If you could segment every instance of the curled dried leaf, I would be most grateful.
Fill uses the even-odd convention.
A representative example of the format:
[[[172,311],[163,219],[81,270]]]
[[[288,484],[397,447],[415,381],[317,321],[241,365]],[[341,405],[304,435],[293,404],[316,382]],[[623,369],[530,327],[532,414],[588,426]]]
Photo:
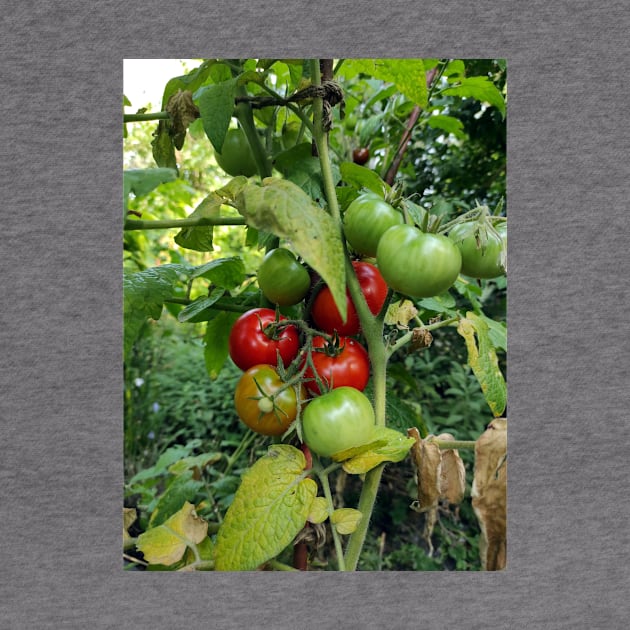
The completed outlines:
[[[475,446],[475,465],[472,492],[472,505],[480,524],[481,530],[480,550],[483,569],[490,571],[504,569],[506,564],[506,518],[507,496],[507,418],[495,418],[488,426],[486,430],[478,439]]]
[[[442,449],[442,462],[439,482],[440,492],[440,498],[452,505],[461,503],[464,497],[466,485],[465,474],[465,467],[457,449]],[[437,439],[442,440],[449,440],[453,441],[454,437],[451,434],[445,433],[438,436]]]
[[[430,347],[432,343],[433,339],[431,332],[423,328],[414,328],[412,334],[411,346],[413,350],[418,350]]]

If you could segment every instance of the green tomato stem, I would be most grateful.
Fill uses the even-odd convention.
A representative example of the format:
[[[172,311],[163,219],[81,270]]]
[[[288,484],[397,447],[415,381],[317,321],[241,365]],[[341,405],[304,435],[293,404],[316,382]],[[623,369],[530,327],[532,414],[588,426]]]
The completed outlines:
[[[162,112],[157,112],[137,114],[123,114],[123,123],[160,120],[167,120],[171,118],[170,114],[166,111],[160,111]]]
[[[334,506],[328,476],[328,469],[318,469],[317,474],[323,489],[325,498],[327,503],[327,510],[330,517],[334,511]],[[340,538],[335,526],[331,523],[331,530],[338,561],[338,567],[339,571],[346,571],[345,559],[344,556]]]
[[[127,219],[124,223],[124,231],[135,230],[142,230],[163,229],[225,225],[246,225],[244,217],[214,217],[212,218],[202,217],[200,218],[193,218],[166,220],[141,220]]]
[[[387,357],[388,359],[396,352],[410,341],[413,337],[413,330],[410,330],[392,345],[387,352]],[[421,325],[422,329],[430,331],[439,328],[451,325],[459,321],[460,317],[456,316],[443,321],[428,325]]]
[[[356,529],[350,536],[346,550],[345,562],[346,570],[351,571],[356,570],[363,545],[365,540],[374,506],[382,474],[385,464],[381,464],[366,474],[360,499],[357,508],[361,513],[362,517]]]

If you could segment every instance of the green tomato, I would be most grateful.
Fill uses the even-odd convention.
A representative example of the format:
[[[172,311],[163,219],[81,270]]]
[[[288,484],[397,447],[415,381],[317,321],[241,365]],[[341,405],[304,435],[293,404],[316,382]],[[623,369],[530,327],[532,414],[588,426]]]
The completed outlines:
[[[496,226],[498,236],[481,227],[475,222],[467,222],[456,225],[449,233],[449,237],[459,249],[462,257],[462,264],[461,273],[476,278],[495,278],[505,274],[504,259],[507,246],[507,225],[505,221]]]
[[[445,291],[455,282],[461,269],[461,254],[453,242],[443,235],[424,233],[415,227],[408,225],[393,226],[382,236],[377,249],[377,264],[386,283],[394,290],[410,297],[418,298],[435,296]]]
[[[378,244],[382,236],[389,228],[403,223],[403,215],[374,193],[364,193],[351,202],[345,212],[343,221],[345,235],[348,242],[356,252],[369,256],[375,256]]]
[[[221,153],[215,152],[215,157],[218,164],[227,174],[233,176],[243,175],[249,177],[254,175],[258,172],[256,163],[253,157],[247,138],[241,128],[236,129],[229,129],[226,135],[223,145]]]
[[[375,426],[375,418],[372,406],[368,398],[360,390],[345,386],[334,389],[310,402],[303,411],[302,418],[302,429],[304,441],[311,450],[321,456],[328,457],[340,451],[367,443],[371,440]]]
[[[258,270],[258,283],[261,290],[268,300],[281,306],[287,306],[296,304],[301,301],[309,290],[311,282],[309,273],[297,260],[291,251],[283,248],[278,248],[267,252]]]

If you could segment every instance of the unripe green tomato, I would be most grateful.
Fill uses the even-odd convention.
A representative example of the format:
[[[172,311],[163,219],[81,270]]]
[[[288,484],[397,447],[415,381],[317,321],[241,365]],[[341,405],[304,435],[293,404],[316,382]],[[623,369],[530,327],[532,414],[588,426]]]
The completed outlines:
[[[345,212],[343,220],[345,238],[356,252],[369,256],[375,256],[378,244],[382,236],[389,228],[403,223],[403,215],[374,193],[364,193],[352,201]]]
[[[424,233],[415,227],[408,225],[393,226],[382,236],[377,249],[377,263],[382,276],[391,288],[404,295],[417,298],[435,296],[447,290],[456,281],[461,269],[461,254],[453,242],[443,235]]]
[[[247,138],[241,128],[229,129],[225,137],[221,153],[215,152],[215,157],[218,165],[229,175],[234,176],[243,175],[247,177],[253,176],[258,172],[256,163],[252,154]]]
[[[505,274],[505,268],[502,263],[502,257],[507,247],[507,230],[505,222],[495,226],[500,237],[486,231],[487,237],[482,248],[478,245],[475,230],[475,223],[467,222],[455,226],[449,233],[449,237],[459,249],[462,257],[462,266],[461,273],[476,278],[482,278],[486,279],[495,278]]]
[[[301,265],[290,250],[282,248],[278,248],[269,251],[265,256],[258,270],[258,283],[261,290],[268,300],[281,306],[287,306],[296,304],[302,300],[310,288],[311,280],[308,271]]]
[[[363,393],[352,387],[340,387],[311,401],[305,408],[302,415],[302,430],[304,441],[310,450],[323,457],[329,457],[338,452],[368,443],[374,434],[375,418],[373,409],[369,400]]]

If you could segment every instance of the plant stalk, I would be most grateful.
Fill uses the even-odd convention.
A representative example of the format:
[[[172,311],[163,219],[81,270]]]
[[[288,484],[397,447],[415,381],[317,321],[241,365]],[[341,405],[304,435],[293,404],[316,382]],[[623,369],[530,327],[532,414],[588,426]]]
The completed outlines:
[[[124,231],[137,230],[168,229],[175,228],[227,225],[245,225],[247,221],[242,217],[217,217],[213,218],[206,217],[192,218],[167,220],[145,220],[127,219],[124,223]]]

